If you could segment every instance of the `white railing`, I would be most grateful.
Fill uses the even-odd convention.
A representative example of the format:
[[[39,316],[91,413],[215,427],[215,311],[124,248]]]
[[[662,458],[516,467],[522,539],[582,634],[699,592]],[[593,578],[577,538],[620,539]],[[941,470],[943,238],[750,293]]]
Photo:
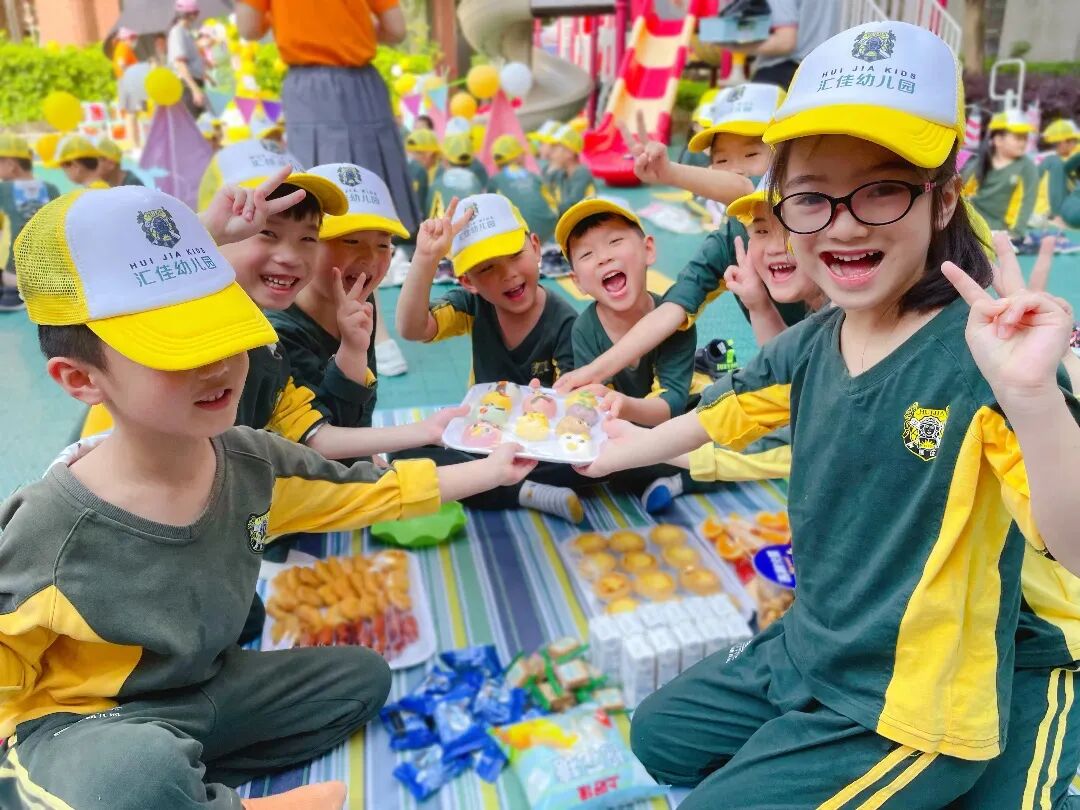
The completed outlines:
[[[845,29],[868,22],[894,20],[904,21],[926,28],[941,37],[955,54],[960,52],[962,37],[962,27],[941,4],[938,0],[845,0],[842,13],[842,27]]]

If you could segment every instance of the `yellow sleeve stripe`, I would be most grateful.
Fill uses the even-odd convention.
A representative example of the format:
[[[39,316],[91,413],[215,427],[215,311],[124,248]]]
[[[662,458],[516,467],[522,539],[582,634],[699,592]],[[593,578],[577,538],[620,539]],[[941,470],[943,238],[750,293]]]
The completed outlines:
[[[300,442],[310,429],[326,418],[312,406],[315,396],[311,390],[303,386],[297,386],[290,377],[276,404],[267,428],[294,442]]]
[[[369,366],[366,371],[365,379],[364,384],[367,387],[371,387],[377,382],[377,378],[373,370]]]
[[[912,763],[907,766],[904,770],[889,783],[875,793],[859,806],[858,810],[876,810],[881,807],[891,798],[899,793],[935,761],[939,754],[925,752],[918,755]]]
[[[840,791],[821,805],[818,810],[838,810],[859,794],[871,787],[882,779],[905,759],[915,754],[915,749],[902,745],[890,752],[860,777],[846,786]]]
[[[459,311],[448,302],[442,302],[431,308],[430,313],[435,320],[437,325],[436,335],[429,342],[435,342],[458,336],[472,334],[473,317],[466,313]]]
[[[396,462],[391,469],[375,481],[346,483],[334,481],[308,479],[295,476],[279,478],[275,481],[272,504],[269,515],[268,535],[274,537],[297,532],[345,531],[365,527],[377,522],[403,519],[434,513],[440,507],[440,495],[435,464],[432,460],[418,459]]]
[[[727,291],[726,283],[721,279],[718,287],[714,290],[708,293],[701,307],[693,314],[688,313],[686,319],[683,324],[679,327],[679,331],[685,331],[695,324],[696,320],[700,317],[708,305],[722,294]]]
[[[697,410],[699,420],[710,437],[716,443],[739,451],[755,440],[788,423],[790,419],[790,384],[774,384],[755,391],[737,394],[732,391]]]
[[[975,416],[980,431],[983,453],[1001,484],[1001,496],[1008,510],[1026,539],[1032,547],[1041,552],[1045,551],[1045,544],[1035,524],[1030,502],[1030,491],[1023,456],[1015,435],[1008,426],[1002,414],[988,407],[982,407]]]
[[[1025,810],[1036,808],[1051,807],[1048,791],[1051,785],[1057,781],[1056,767],[1065,725],[1073,699],[1073,673],[1060,668],[1050,670],[1047,692],[1047,709],[1038,727],[1035,738],[1036,742],[1031,764],[1028,769],[1021,806]],[[1036,805],[1036,794],[1046,760],[1046,745],[1050,735],[1050,729],[1057,717],[1059,735],[1052,747],[1050,769],[1047,780],[1045,797]],[[1059,687],[1062,677],[1065,677],[1067,707],[1063,707],[1059,714]]]
[[[790,475],[791,463],[791,445],[782,445],[759,453],[747,454],[707,444],[690,453],[690,475],[694,480],[705,481],[753,481],[785,478]]]
[[[1017,183],[1011,196],[1005,216],[1005,221],[1009,228],[1015,228],[1017,224],[1017,220],[1023,203],[1024,191],[1024,184],[1020,175],[1017,175]]]

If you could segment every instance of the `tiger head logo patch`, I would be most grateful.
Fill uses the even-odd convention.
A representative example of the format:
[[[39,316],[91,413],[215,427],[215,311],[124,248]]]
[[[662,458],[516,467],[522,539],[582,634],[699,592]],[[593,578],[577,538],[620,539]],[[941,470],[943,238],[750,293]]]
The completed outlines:
[[[354,187],[361,184],[362,180],[362,176],[358,167],[349,165],[343,165],[338,168],[337,172],[339,180],[343,185],[350,187]]]
[[[274,140],[268,139],[262,139],[260,142],[261,147],[267,152],[274,154],[281,155],[285,154],[285,150],[282,144]]]
[[[139,212],[136,218],[147,240],[152,244],[166,248],[172,248],[182,239],[177,225],[169,211],[164,208],[151,209],[153,210]]]
[[[885,31],[864,31],[857,36],[853,44],[852,56],[862,61],[872,63],[892,56],[896,41],[895,34],[890,30]]]
[[[924,461],[931,461],[937,456],[948,417],[949,408],[941,409],[922,408],[916,401],[905,411],[903,433],[904,446],[913,454]]]
[[[269,510],[261,515],[252,514],[247,521],[247,527],[249,547],[253,553],[259,554],[263,553],[265,549],[265,541],[267,537],[269,518]]]

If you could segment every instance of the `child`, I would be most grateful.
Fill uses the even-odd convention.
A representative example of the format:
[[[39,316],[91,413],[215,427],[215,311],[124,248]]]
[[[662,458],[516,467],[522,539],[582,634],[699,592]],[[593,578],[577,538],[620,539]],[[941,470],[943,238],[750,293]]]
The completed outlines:
[[[775,86],[748,84],[724,90],[714,102],[712,125],[693,138],[689,147],[694,151],[710,150],[710,170],[670,163],[665,145],[650,141],[642,120],[638,125],[638,143],[625,131],[624,138],[636,154],[635,171],[646,182],[676,184],[699,195],[727,203],[754,190],[754,185],[766,171],[770,152],[760,139],[784,92]],[[556,387],[563,392],[604,379],[635,361],[676,331],[692,323],[707,303],[724,292],[723,274],[735,261],[735,237],[746,238],[745,228],[732,217],[722,227],[707,234],[698,252],[680,273],[674,285],[666,292],[662,303],[624,336],[612,349],[588,365],[565,376]],[[797,323],[806,314],[802,305],[779,305],[779,309],[786,323]]]
[[[983,291],[992,270],[959,202],[955,156],[965,125],[958,63],[946,44],[923,28],[891,21],[860,26],[831,38],[808,55],[764,139],[777,147],[773,168],[781,199],[777,207],[799,265],[835,304],[770,342],[752,363],[706,391],[698,412],[606,443],[588,475],[654,462],[712,439],[735,448],[789,421],[795,427],[789,499],[799,596],[788,613],[751,642],[707,659],[646,700],[635,713],[631,735],[635,751],[649,770],[666,781],[698,787],[682,805],[687,810],[720,806],[732,795],[753,796],[756,807],[783,806],[796,779],[802,805],[841,807],[856,800],[874,805],[891,798],[911,807],[944,807],[967,791],[1001,749],[1009,705],[1024,542],[1073,568],[1080,562],[1074,531],[1076,502],[1067,492],[1080,470],[1079,404],[1056,383],[1057,366],[1073,323],[1060,302],[1043,293],[1021,293],[995,302]],[[878,78],[820,86],[822,76],[849,76],[853,61],[875,65]],[[886,69],[912,85],[874,88]]]
[[[405,462],[382,474],[365,462],[347,468],[267,432],[233,427],[249,351],[276,340],[270,324],[233,280],[233,272],[192,212],[168,195],[141,187],[75,192],[44,207],[25,229],[16,246],[20,286],[47,360],[47,372],[70,395],[86,403],[108,402],[117,429],[98,443],[78,445],[37,482],[26,486],[0,507],[0,591],[6,595],[0,638],[4,677],[0,735],[11,739],[0,763],[0,806],[40,806],[138,808],[164,807],[341,808],[346,795],[341,782],[307,786],[276,797],[241,801],[234,788],[248,780],[309,760],[341,743],[376,714],[388,695],[391,673],[380,656],[361,646],[249,653],[234,645],[252,598],[265,545],[285,532],[343,530],[436,511],[441,503],[519,479],[532,463],[511,461],[512,446],[479,461],[440,471],[426,461]],[[199,257],[199,273],[171,279],[168,287],[143,285],[130,267],[158,263],[165,253]]]
[[[102,137],[97,140],[95,145],[99,153],[96,179],[104,182],[109,187],[114,187],[122,185],[144,185],[140,178],[133,172],[122,168],[123,153],[118,144],[108,138]]]
[[[536,132],[529,134],[530,143],[534,146],[542,178],[546,183],[553,168],[550,164],[550,157],[553,146],[552,135],[561,128],[562,123],[553,119],[547,119]]]
[[[13,241],[32,216],[49,201],[59,196],[59,191],[52,184],[35,180],[33,173],[33,152],[25,139],[10,133],[0,133],[0,215],[9,230],[9,238]],[[18,293],[13,257],[9,254],[0,264],[0,312],[22,310],[24,305]]]
[[[537,284],[540,242],[508,199],[496,194],[481,194],[460,201],[466,215],[455,222],[456,199],[452,201],[443,219],[430,220],[421,225],[411,268],[398,301],[396,322],[400,335],[407,340],[433,342],[464,334],[471,336],[473,365],[469,384],[506,381],[527,386],[534,380],[549,388],[563,371],[573,367],[571,332],[576,313],[564,299]],[[582,482],[566,464],[544,464],[525,485],[489,494],[484,502],[469,505],[497,509],[517,505],[539,509],[578,524],[583,518],[582,504],[570,486]],[[436,265],[448,252],[461,285],[434,302],[429,301]]]
[[[1065,164],[1072,157],[1080,152],[1080,128],[1071,120],[1059,119],[1048,126],[1043,135],[1043,140],[1054,148],[1054,153],[1046,156],[1039,165],[1039,202],[1036,206],[1036,211],[1045,215],[1060,226],[1075,227],[1080,226],[1080,216],[1073,216],[1075,224],[1068,224],[1062,216],[1062,207],[1069,194],[1075,189],[1075,181],[1065,170]],[[1046,210],[1038,211],[1041,203]]]
[[[430,184],[427,202],[430,218],[440,218],[444,215],[449,201],[455,197],[461,198],[482,193],[486,186],[470,168],[473,160],[471,136],[467,133],[449,136],[444,142],[442,148],[446,165],[437,170]]]
[[[60,166],[69,181],[76,185],[87,186],[96,181],[99,168],[99,161],[101,154],[91,140],[81,135],[71,134],[61,139],[56,148],[53,163]]]
[[[442,144],[442,152],[446,167],[454,166],[467,169],[474,174],[479,184],[481,192],[486,191],[489,178],[488,173],[482,162],[477,159],[474,153],[475,149],[474,140],[471,132],[461,132],[447,135]]]
[[[596,190],[595,181],[589,169],[580,161],[580,154],[583,148],[583,137],[569,123],[561,127],[550,136],[551,147],[549,157],[550,168],[547,180],[557,204],[560,218],[573,205],[588,197],[595,196]]]
[[[1035,130],[1019,110],[1010,110],[994,116],[989,127],[989,138],[984,152],[964,166],[965,193],[993,230],[1008,230],[1015,241],[1023,242],[1034,207],[1038,183],[1037,168],[1026,155],[1028,135]]]
[[[520,162],[525,148],[515,136],[507,134],[496,139],[492,146],[492,157],[499,170],[489,180],[489,191],[503,195],[519,210],[532,231],[538,235],[543,246],[553,241],[557,217],[555,200],[539,176],[528,171]]]
[[[429,210],[428,203],[428,189],[439,160],[440,150],[437,137],[431,129],[416,128],[405,138],[405,147],[408,158],[407,166],[411,181],[411,188],[421,211]]]

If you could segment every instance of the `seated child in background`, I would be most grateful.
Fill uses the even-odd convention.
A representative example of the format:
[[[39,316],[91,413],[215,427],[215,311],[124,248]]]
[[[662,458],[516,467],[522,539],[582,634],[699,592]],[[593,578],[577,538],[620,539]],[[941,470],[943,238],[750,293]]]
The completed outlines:
[[[445,165],[437,169],[430,185],[427,202],[428,214],[430,218],[441,218],[445,212],[450,200],[455,197],[462,198],[466,196],[483,193],[486,186],[486,173],[483,182],[477,172],[472,171],[473,156],[471,136],[467,132],[447,137],[441,147]]]
[[[637,144],[628,132],[623,135],[635,154],[635,173],[646,182],[674,184],[700,195],[727,203],[751,191],[769,166],[770,150],[760,139],[784,93],[771,85],[746,84],[723,91],[713,105],[714,124],[694,138],[689,147],[695,151],[708,149],[711,157],[710,170],[671,163],[665,145],[649,140],[643,121],[639,120]],[[612,349],[588,365],[565,376],[556,386],[562,392],[605,379],[630,365],[676,331],[693,322],[706,304],[725,291],[723,274],[735,261],[734,238],[746,236],[746,229],[730,216],[723,227],[706,235],[696,255],[679,274],[674,285],[664,295],[663,302],[624,336]],[[780,308],[786,322],[794,323],[806,315],[804,307],[784,305]]]
[[[124,185],[144,185],[141,179],[133,172],[122,167],[123,153],[117,142],[105,137],[101,137],[94,143],[99,153],[96,179],[103,182],[109,187],[114,187]]]
[[[580,154],[583,148],[583,137],[569,124],[564,124],[550,137],[551,147],[549,158],[551,168],[548,174],[547,181],[555,199],[560,217],[575,204],[588,197],[595,196],[596,191],[595,180],[589,169],[580,161]]]
[[[466,168],[474,174],[480,184],[481,189],[486,191],[489,177],[486,167],[475,155],[475,142],[471,132],[465,132],[448,135],[444,138],[442,146],[443,157],[448,165]]]
[[[1062,215],[1063,205],[1071,192],[1076,189],[1076,179],[1065,170],[1066,162],[1075,155],[1080,153],[1080,129],[1073,120],[1059,119],[1050,124],[1043,133],[1043,140],[1054,148],[1054,152],[1044,157],[1038,168],[1040,175],[1038,199],[1036,206],[1036,213],[1045,216],[1060,227],[1080,227],[1080,206],[1074,207],[1071,224]]]
[[[413,129],[416,131],[425,130],[434,131],[434,123],[431,117],[425,114],[421,114],[416,117]]]
[[[443,218],[428,220],[421,226],[411,268],[398,301],[396,322],[400,335],[407,340],[433,342],[461,335],[471,336],[473,363],[470,384],[505,380],[523,386],[535,380],[549,388],[563,371],[573,367],[571,332],[576,313],[565,299],[544,289],[538,282],[540,241],[508,199],[497,194],[484,194],[452,201]],[[583,482],[567,464],[541,464],[525,484],[493,492],[468,504],[477,508],[501,509],[520,505],[552,513],[577,524],[584,516],[579,498],[570,487]],[[461,285],[433,303],[429,298],[436,266],[448,252]],[[437,458],[468,458],[467,454],[444,450]],[[440,451],[426,448],[416,452],[428,456]],[[454,214],[460,206],[465,215],[455,221]]]
[[[542,179],[547,182],[553,168],[550,162],[550,157],[553,146],[552,135],[561,128],[562,123],[553,119],[547,119],[535,133],[530,133],[529,139],[534,145]]]
[[[533,464],[512,459],[513,445],[481,461],[439,470],[429,461],[402,462],[383,474],[364,461],[347,468],[268,432],[233,426],[249,352],[275,340],[274,330],[244,291],[196,216],[179,201],[152,189],[128,187],[72,193],[40,210],[15,245],[20,284],[52,378],[71,396],[87,404],[108,403],[118,428],[104,439],[74,446],[42,479],[23,488],[0,506],[0,586],[8,619],[0,630],[5,675],[0,710],[0,736],[10,740],[0,759],[0,806],[24,807],[27,794],[33,804],[81,808],[103,804],[121,810],[165,807],[340,808],[346,797],[343,783],[312,784],[279,796],[241,801],[234,789],[244,782],[312,759],[348,739],[381,709],[390,688],[390,670],[380,655],[361,647],[310,648],[271,652],[242,651],[234,643],[248,613],[266,543],[287,532],[349,530],[377,522],[433,513],[441,503],[519,479]],[[158,261],[163,250],[201,257],[200,272],[145,286],[130,267]]]
[[[1012,239],[1021,242],[1026,234],[1035,203],[1038,181],[1037,169],[1026,153],[1029,134],[1035,129],[1017,109],[994,115],[990,123],[988,140],[983,153],[968,161],[963,170],[964,191],[977,211],[982,215],[993,230],[1008,230]]]
[[[98,178],[100,152],[90,139],[81,135],[71,134],[63,137],[57,145],[52,163],[60,166],[69,181],[76,185],[87,186],[95,182]]]
[[[440,149],[437,137],[431,129],[414,129],[405,139],[405,146],[407,157],[407,164],[412,190],[421,211],[428,210],[429,187],[438,166],[440,157]]]
[[[60,195],[55,185],[36,180],[33,173],[33,153],[27,141],[22,137],[8,133],[0,133],[0,216],[5,222],[12,243],[32,216],[49,201]],[[13,254],[9,251],[0,263],[0,311],[15,311],[24,308],[17,289]]]
[[[492,146],[492,156],[498,170],[489,180],[488,191],[503,195],[515,206],[529,225],[531,231],[538,236],[543,246],[553,242],[557,217],[555,200],[539,176],[529,171],[523,164],[524,146],[515,136],[507,134],[497,138]]]

